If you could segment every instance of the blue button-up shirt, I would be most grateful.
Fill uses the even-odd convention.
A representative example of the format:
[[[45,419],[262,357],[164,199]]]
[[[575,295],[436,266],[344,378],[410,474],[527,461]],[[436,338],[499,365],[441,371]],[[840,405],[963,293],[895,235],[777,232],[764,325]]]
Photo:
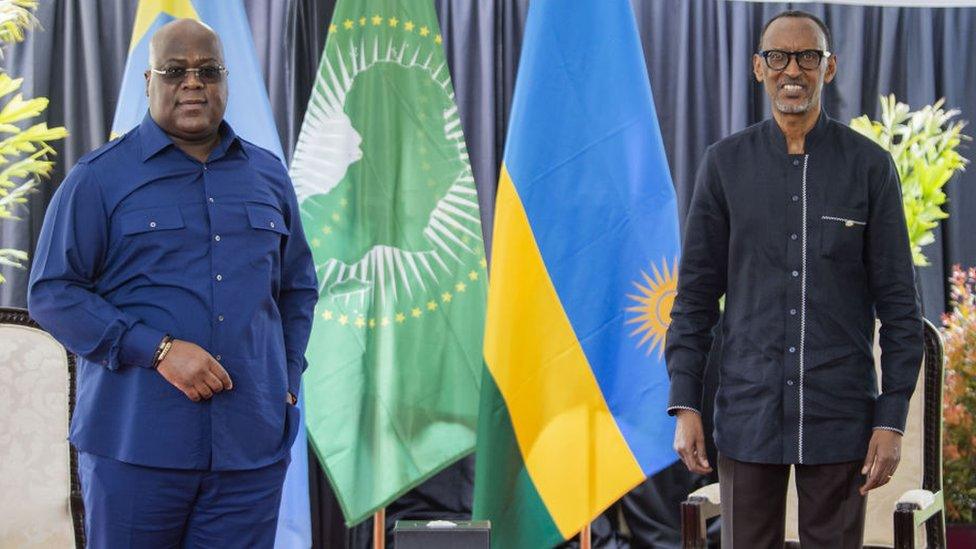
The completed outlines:
[[[148,114],[138,128],[82,158],[57,190],[47,210],[31,273],[28,301],[31,316],[79,358],[76,405],[69,439],[80,450],[135,464],[171,468],[230,470],[258,468],[286,457],[298,427],[298,411],[286,403],[286,392],[298,393],[317,292],[314,267],[302,228],[296,197],[284,166],[274,155],[236,136],[228,124],[221,124],[221,141],[203,164],[178,149]],[[220,362],[233,381],[233,388],[198,403],[190,400],[152,368],[153,355],[165,334],[200,345]]]

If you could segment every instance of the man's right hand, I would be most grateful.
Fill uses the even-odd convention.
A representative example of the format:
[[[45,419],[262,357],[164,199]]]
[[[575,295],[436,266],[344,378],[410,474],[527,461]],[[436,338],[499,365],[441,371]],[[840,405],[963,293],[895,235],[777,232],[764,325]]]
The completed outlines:
[[[232,382],[226,370],[206,351],[194,343],[174,339],[171,348],[163,360],[157,366],[157,371],[170,383],[185,394],[190,400],[197,402],[211,398],[216,393],[232,389]]]
[[[691,472],[701,474],[707,474],[712,472],[706,454],[702,421],[700,416],[697,412],[690,410],[677,410],[677,423],[674,442],[674,448],[684,463]]]

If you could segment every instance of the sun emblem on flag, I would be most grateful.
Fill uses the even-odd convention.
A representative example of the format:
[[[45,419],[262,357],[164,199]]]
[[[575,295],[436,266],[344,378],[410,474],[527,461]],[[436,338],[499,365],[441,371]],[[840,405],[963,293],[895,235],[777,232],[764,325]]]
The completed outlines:
[[[653,277],[642,270],[643,285],[639,280],[632,283],[640,294],[627,294],[635,304],[625,310],[635,315],[626,320],[626,324],[637,326],[628,336],[642,336],[637,344],[638,348],[647,345],[647,355],[657,348],[659,357],[663,355],[666,333],[671,321],[671,312],[677,291],[677,259],[669,266],[667,260],[662,260],[659,270],[657,263],[651,265]]]

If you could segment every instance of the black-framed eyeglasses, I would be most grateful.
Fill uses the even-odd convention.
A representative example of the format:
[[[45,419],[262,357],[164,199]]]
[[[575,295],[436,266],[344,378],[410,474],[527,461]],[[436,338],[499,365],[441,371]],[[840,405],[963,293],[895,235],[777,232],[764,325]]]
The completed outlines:
[[[784,70],[788,67],[791,58],[795,58],[799,67],[805,70],[813,70],[819,67],[823,59],[829,58],[832,54],[828,51],[822,50],[809,49],[805,50],[792,52],[781,50],[764,50],[759,52],[766,64],[770,69],[779,71]]]
[[[202,82],[208,84],[215,84],[220,82],[228,73],[227,69],[220,65],[208,65],[198,68],[189,68],[176,66],[159,69],[154,68],[150,69],[152,73],[159,75],[165,81],[169,83],[182,83],[189,73],[195,73],[198,79]]]

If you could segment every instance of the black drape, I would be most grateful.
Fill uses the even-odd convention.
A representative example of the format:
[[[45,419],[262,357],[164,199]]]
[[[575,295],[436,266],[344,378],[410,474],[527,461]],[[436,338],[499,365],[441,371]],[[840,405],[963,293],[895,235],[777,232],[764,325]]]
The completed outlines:
[[[948,107],[961,109],[963,118],[976,120],[976,8],[888,8],[810,3],[758,3],[706,0],[632,0],[643,42],[647,65],[682,217],[688,204],[697,163],[706,145],[768,116],[768,101],[752,77],[750,57],[764,20],[786,8],[806,9],[823,17],[833,32],[840,73],[824,94],[828,114],[845,122],[862,113],[879,116],[878,95],[892,93],[915,108],[945,96]],[[17,221],[0,220],[0,246],[33,250],[47,201],[67,170],[82,154],[104,142],[108,136],[138,0],[42,0],[37,16],[43,28],[30,32],[25,43],[9,47],[1,62],[12,75],[25,77],[24,96],[47,96],[52,101],[45,117],[50,125],[66,125],[72,136],[56,145],[58,165],[50,181],[43,183]],[[495,188],[529,0],[435,0],[479,194],[486,234],[491,226]],[[284,150],[289,157],[295,145],[335,0],[244,0]],[[939,227],[936,243],[924,248],[933,265],[918,270],[927,316],[936,322],[946,303],[945,280],[950,264],[976,265],[976,242],[965,222],[976,210],[976,169],[955,178],[948,186],[950,218]],[[632,495],[610,519],[625,515],[635,535],[634,547],[662,547],[676,543],[676,503],[689,488],[700,482],[676,466],[665,471]],[[470,510],[470,460],[443,473],[390,509],[392,516],[463,515]],[[346,532],[321,473],[314,464],[311,470],[316,544],[325,547],[361,546],[369,531]],[[2,267],[8,282],[0,286],[0,305],[24,306],[27,272]],[[599,546],[618,546],[601,519]],[[971,146],[962,151],[967,158],[975,157]]]

